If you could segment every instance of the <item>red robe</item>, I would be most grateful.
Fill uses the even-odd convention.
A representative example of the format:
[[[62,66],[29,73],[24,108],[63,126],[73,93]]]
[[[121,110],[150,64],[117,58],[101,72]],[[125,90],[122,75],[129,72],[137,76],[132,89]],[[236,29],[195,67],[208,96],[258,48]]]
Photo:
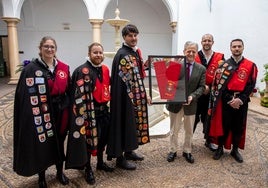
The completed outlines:
[[[195,62],[197,62],[204,65],[206,68],[207,69],[206,74],[206,85],[211,85],[214,77],[215,72],[219,65],[222,61],[224,59],[224,55],[221,53],[217,52],[213,52],[213,54],[208,64],[206,65],[205,66],[203,62],[202,64],[202,60],[200,58],[200,54],[196,55],[195,60]]]
[[[249,96],[255,86],[257,74],[257,68],[255,64],[244,58],[239,62],[238,66],[235,64],[233,59],[230,59],[223,63],[216,72],[212,87],[211,95],[211,99],[209,106],[209,115],[211,115],[210,128],[209,135],[215,137],[223,136],[223,129],[222,118],[229,118],[224,116],[222,113],[222,100],[221,95],[223,90],[225,89],[236,92],[240,92],[240,97],[239,95],[240,100],[244,103],[249,103]],[[238,146],[240,149],[244,149],[245,142],[246,124],[246,120],[247,116],[245,113],[243,124],[243,134],[241,138]],[[231,149],[232,139],[232,134],[230,131],[227,138],[225,141],[224,147],[227,149]]]

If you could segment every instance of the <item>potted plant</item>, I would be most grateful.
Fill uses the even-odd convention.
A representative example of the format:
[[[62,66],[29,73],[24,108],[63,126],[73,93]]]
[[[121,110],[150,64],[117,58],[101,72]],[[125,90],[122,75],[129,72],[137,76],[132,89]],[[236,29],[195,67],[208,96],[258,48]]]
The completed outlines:
[[[21,72],[23,68],[31,62],[30,60],[24,60],[23,63],[22,63],[16,66],[19,68],[14,72],[16,73]]]
[[[268,63],[266,64],[264,64],[264,76],[261,80],[261,82],[265,82],[266,83],[266,87],[265,87],[263,96],[261,98],[261,106],[268,107]]]

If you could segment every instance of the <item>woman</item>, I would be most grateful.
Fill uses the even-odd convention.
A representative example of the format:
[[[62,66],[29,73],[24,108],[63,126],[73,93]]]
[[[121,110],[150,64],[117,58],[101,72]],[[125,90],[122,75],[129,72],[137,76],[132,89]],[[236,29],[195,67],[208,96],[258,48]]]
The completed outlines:
[[[23,176],[31,176],[38,173],[39,177],[38,183],[40,188],[42,187],[46,188],[47,184],[45,178],[45,172],[47,168],[56,163],[57,173],[57,178],[61,184],[66,185],[70,182],[63,172],[63,162],[65,158],[64,151],[64,141],[67,133],[68,111],[68,91],[71,80],[70,77],[69,66],[55,58],[57,49],[56,41],[52,38],[47,36],[42,38],[39,48],[39,58],[34,59],[26,66],[22,70],[18,84],[16,89],[14,107],[14,161],[13,168],[16,173]]]

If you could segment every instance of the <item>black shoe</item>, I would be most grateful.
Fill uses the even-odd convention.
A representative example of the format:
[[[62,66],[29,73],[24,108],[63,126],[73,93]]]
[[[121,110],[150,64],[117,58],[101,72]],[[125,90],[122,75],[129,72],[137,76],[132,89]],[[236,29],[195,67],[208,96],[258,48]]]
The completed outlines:
[[[187,153],[183,152],[183,157],[185,157],[186,161],[190,163],[194,163],[194,159],[191,153]]]
[[[211,150],[213,152],[214,152],[218,149],[216,148],[212,145],[212,144],[207,141],[205,142],[205,146]]]
[[[47,184],[45,180],[39,180],[38,182],[39,188],[47,188]]]
[[[231,154],[231,155],[237,162],[242,163],[243,161],[243,159],[241,155],[238,151],[237,149],[233,149],[230,154]]]
[[[223,147],[221,146],[219,146],[217,150],[215,152],[213,158],[215,160],[219,160],[220,159],[224,152],[223,151]]]
[[[139,155],[133,151],[129,152],[125,152],[124,157],[125,155],[126,160],[140,161],[144,160],[144,157]]]
[[[116,162],[116,166],[123,169],[128,170],[134,170],[136,169],[136,165],[132,163],[131,163],[124,158],[125,157],[119,157],[121,158],[117,158]]]
[[[85,179],[87,183],[91,185],[95,184],[95,179],[94,174],[91,168],[86,168],[85,173]]]
[[[100,170],[104,170],[106,172],[113,172],[114,170],[114,168],[110,167],[105,163],[104,162],[102,163],[97,163],[97,169]]]
[[[170,152],[167,157],[167,161],[169,162],[173,162],[175,158],[177,155],[177,153],[175,152]]]
[[[57,173],[57,176],[56,177],[61,184],[64,185],[68,185],[69,184],[69,180],[67,176],[63,173],[61,172],[62,173]]]

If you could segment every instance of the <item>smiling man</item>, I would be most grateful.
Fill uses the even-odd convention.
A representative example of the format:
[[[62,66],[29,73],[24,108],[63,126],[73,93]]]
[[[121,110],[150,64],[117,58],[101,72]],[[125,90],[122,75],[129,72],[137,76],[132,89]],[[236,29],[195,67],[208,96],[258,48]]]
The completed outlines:
[[[91,161],[93,156],[97,155],[97,164],[96,166],[98,170],[102,170],[106,172],[112,172],[113,168],[109,167],[103,160],[103,154],[107,141],[107,136],[110,123],[110,117],[108,104],[110,100],[110,93],[109,89],[110,85],[109,67],[103,64],[104,56],[103,51],[104,51],[103,47],[100,43],[94,42],[88,48],[88,56],[87,61],[75,69],[72,75],[71,109],[72,108],[70,120],[70,129],[68,137],[67,152],[66,168],[83,169],[85,168],[85,179],[87,183],[91,185],[95,184],[95,177],[92,168]]]
[[[209,99],[210,90],[212,82],[214,77],[215,71],[220,63],[224,60],[224,54],[217,52],[213,51],[212,48],[214,44],[214,38],[212,34],[204,34],[202,37],[201,41],[202,49],[198,51],[198,52],[195,58],[195,61],[201,64],[206,67],[206,88],[204,92],[200,97],[198,100],[196,115],[194,125],[194,132],[200,120],[203,125],[203,131],[205,140],[206,138],[205,146],[209,148],[211,151],[215,151],[217,149],[215,145],[210,142],[214,139],[208,136],[208,128],[206,125],[207,114]]]
[[[170,138],[169,153],[167,157],[167,162],[173,162],[177,155],[178,145],[178,134],[182,126],[184,126],[184,137],[183,150],[182,154],[186,161],[190,163],[194,163],[194,158],[192,154],[192,148],[193,132],[195,116],[196,111],[197,107],[197,99],[201,96],[205,89],[205,74],[206,70],[204,66],[200,64],[195,62],[195,57],[198,51],[198,44],[191,41],[187,41],[184,46],[184,50],[183,52],[186,58],[186,78],[187,94],[188,98],[187,99],[187,103],[183,104],[175,104],[178,110],[174,111],[168,108],[170,117]]]
[[[139,32],[136,26],[128,23],[122,30],[122,34],[124,41],[123,45],[118,51],[114,58],[112,66],[111,81],[111,127],[109,131],[109,136],[107,146],[107,153],[110,158],[117,158],[116,163],[117,167],[128,170],[136,170],[136,165],[127,160],[141,161],[145,158],[134,152],[138,147],[138,145],[149,143],[149,133],[148,129],[149,127],[147,103],[150,103],[150,98],[147,97],[143,80],[145,76],[144,65],[140,51],[137,47],[138,36]]]

